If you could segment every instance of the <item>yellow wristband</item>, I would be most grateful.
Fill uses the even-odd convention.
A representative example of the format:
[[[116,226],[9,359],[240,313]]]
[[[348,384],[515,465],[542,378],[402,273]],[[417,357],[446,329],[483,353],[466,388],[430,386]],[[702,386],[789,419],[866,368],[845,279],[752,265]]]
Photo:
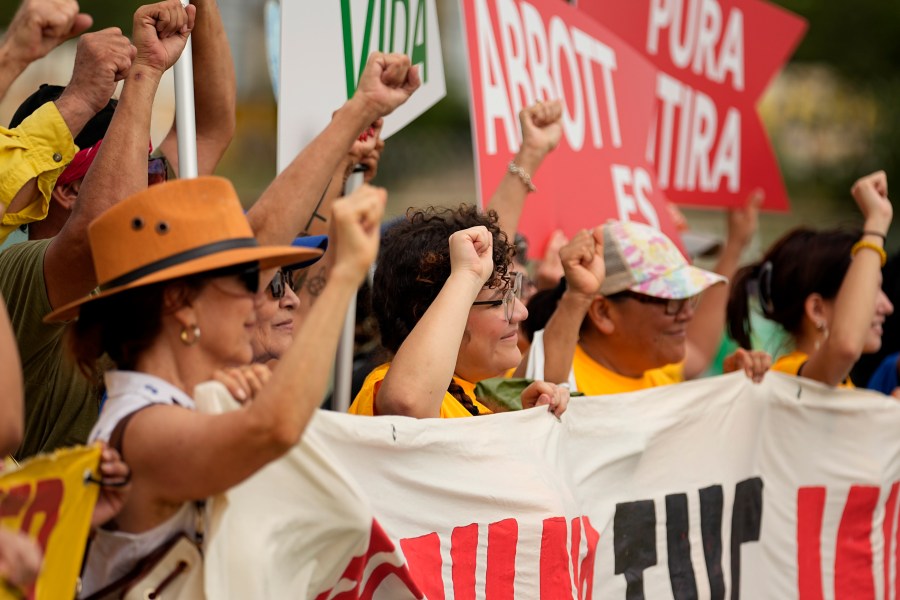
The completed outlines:
[[[887,256],[885,250],[881,247],[871,242],[861,240],[854,244],[851,250],[851,256],[855,256],[860,249],[871,249],[879,254],[881,261],[881,265],[883,268],[887,260]]]

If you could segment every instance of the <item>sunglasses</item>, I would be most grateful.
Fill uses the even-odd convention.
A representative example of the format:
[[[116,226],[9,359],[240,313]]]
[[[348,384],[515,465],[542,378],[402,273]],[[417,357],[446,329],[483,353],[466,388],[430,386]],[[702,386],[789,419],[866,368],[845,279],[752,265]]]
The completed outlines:
[[[168,175],[168,166],[165,158],[161,157],[156,158],[148,158],[148,185],[151,186],[157,184],[166,182]]]
[[[664,311],[667,316],[674,316],[682,312],[682,311],[687,304],[692,310],[695,309],[700,299],[700,293],[687,298],[675,299],[671,299],[659,298],[631,291],[632,290],[626,290],[622,292],[608,296],[609,299],[616,300],[622,298],[630,298],[642,303],[664,305]]]
[[[283,269],[279,269],[271,281],[266,288],[275,300],[283,298],[286,292],[287,288],[291,288],[293,291],[294,285],[293,271]]]
[[[504,290],[502,298],[494,300],[478,301],[474,302],[473,306],[485,305],[490,306],[504,306],[504,313],[506,321],[511,321],[514,313],[516,300],[522,298],[523,282],[523,273],[519,272],[511,273],[513,277],[513,281],[512,285]]]

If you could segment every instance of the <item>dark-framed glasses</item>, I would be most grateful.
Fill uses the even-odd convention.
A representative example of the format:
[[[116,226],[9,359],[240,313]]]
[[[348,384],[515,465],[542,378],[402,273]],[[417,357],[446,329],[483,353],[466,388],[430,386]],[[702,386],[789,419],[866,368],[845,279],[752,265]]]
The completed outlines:
[[[279,299],[283,298],[288,287],[293,290],[294,284],[293,271],[291,270],[279,269],[271,281],[266,288],[271,295],[273,299]]]
[[[672,299],[659,298],[631,291],[630,289],[608,296],[612,299],[623,298],[630,298],[642,303],[664,305],[664,311],[667,316],[674,316],[682,312],[682,311],[687,304],[693,311],[699,302],[701,294],[697,294],[688,298]]]
[[[512,285],[504,290],[502,298],[498,299],[473,302],[473,306],[485,305],[488,306],[498,306],[503,305],[505,318],[508,322],[512,320],[515,308],[515,303],[517,299],[521,299],[523,287],[523,273],[519,272],[510,273],[512,276]]]

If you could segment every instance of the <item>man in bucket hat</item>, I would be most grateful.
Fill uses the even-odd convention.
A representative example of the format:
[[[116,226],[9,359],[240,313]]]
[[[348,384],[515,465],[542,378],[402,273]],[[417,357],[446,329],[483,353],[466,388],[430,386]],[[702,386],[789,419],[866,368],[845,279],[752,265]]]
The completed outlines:
[[[656,229],[639,223],[611,221],[591,232],[583,231],[561,252],[568,287],[542,335],[538,331],[529,360],[529,376],[541,377],[553,382],[568,382],[572,389],[591,395],[626,392],[679,382],[699,375],[710,361],[707,354],[717,346],[724,327],[724,304],[727,298],[727,277],[690,265],[672,241]],[[695,312],[702,294],[713,287],[717,291]],[[749,368],[743,361],[759,357],[741,357],[739,367]]]

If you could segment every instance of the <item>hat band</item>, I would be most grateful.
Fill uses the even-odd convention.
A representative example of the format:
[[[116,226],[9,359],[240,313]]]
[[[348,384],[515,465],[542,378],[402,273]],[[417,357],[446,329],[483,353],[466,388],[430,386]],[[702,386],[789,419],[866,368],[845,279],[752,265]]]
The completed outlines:
[[[257,239],[252,238],[235,238],[209,244],[188,250],[145,265],[113,279],[99,286],[100,292],[125,285],[164,269],[192,260],[228,250],[245,248],[258,247]]]

